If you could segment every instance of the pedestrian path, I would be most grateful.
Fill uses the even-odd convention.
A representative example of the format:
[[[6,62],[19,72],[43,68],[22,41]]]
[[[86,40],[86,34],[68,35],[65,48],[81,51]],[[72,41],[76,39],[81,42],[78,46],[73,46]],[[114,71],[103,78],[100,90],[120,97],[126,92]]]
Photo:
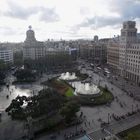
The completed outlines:
[[[123,120],[121,120],[115,123],[110,125],[107,127],[106,128],[107,130],[112,132],[113,134],[117,134],[128,129],[133,127],[139,124],[140,124],[140,113],[138,113],[134,115],[127,118]]]
[[[92,132],[90,130],[90,133],[89,131],[87,135],[92,139],[94,140],[98,140],[105,137],[109,136],[110,134],[115,135],[121,132],[131,128],[139,124],[140,124],[140,119],[139,119],[140,117],[140,113],[138,113],[125,119],[109,125],[105,127],[103,128],[105,129],[99,129]]]

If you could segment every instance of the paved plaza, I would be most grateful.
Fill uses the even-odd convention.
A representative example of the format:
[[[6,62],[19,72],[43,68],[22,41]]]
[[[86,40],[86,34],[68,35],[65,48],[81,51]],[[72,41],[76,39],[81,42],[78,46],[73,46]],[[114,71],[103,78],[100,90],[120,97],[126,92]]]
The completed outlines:
[[[102,131],[101,130],[101,123],[104,122],[108,122],[110,123],[110,127],[106,128],[109,132],[114,129],[113,133],[119,132],[119,130],[122,131],[122,128],[126,129],[128,124],[128,127],[133,126],[140,123],[138,118],[140,117],[138,114],[134,115],[136,118],[134,116],[135,123],[130,124],[129,126],[128,121],[129,120],[123,120],[125,125],[124,126],[126,127],[122,127],[123,123],[121,122],[122,125],[115,120],[111,117],[109,117],[113,114],[120,116],[136,110],[140,107],[140,102],[139,102],[135,100],[131,97],[126,94],[126,92],[119,87],[119,82],[114,84],[111,84],[109,79],[92,72],[92,70],[88,70],[84,68],[80,71],[84,73],[87,72],[92,78],[89,79],[92,83],[103,86],[103,87],[107,86],[108,88],[113,94],[115,98],[113,102],[110,104],[93,107],[81,107],[81,109],[78,115],[79,115],[81,111],[82,111],[85,118],[84,122],[76,127],[76,126],[71,127],[64,130],[61,130],[59,134],[56,132],[52,133],[57,136],[57,140],[62,140],[64,139],[64,135],[68,135],[71,133],[76,131],[76,129],[80,129],[82,128],[86,130],[87,134],[91,134],[96,132],[97,130],[98,132],[96,137],[101,136]],[[50,78],[57,76],[58,75],[43,75],[43,77],[33,84],[16,85],[10,85],[9,90],[6,86],[1,88],[0,97],[0,108],[2,112],[9,104],[10,104],[11,100],[17,96],[18,94],[22,95],[26,95],[28,96],[33,95],[33,90],[36,95],[38,91],[44,87],[40,86],[40,82],[44,81]],[[21,138],[24,134],[24,123],[15,121],[12,121],[7,114],[3,112],[2,115],[2,121],[0,124],[0,140],[9,140],[21,139]],[[46,140],[52,139],[49,137],[53,134],[45,135],[45,134],[38,137],[35,139],[40,140]],[[128,88],[129,92],[133,92],[133,88]],[[9,81],[10,84],[12,80],[12,76],[10,76],[11,81]],[[9,96],[8,100],[6,97],[7,93]],[[128,86],[127,83],[125,83],[125,88]],[[140,89],[136,86],[137,90],[136,91]],[[105,134],[102,135],[106,135],[106,132]],[[122,103],[123,107],[121,105]]]

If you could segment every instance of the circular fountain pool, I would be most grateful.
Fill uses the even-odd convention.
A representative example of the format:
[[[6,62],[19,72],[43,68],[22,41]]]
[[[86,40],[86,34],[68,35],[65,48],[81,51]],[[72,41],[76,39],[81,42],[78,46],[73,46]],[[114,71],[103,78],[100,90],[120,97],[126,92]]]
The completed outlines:
[[[72,82],[71,84],[75,89],[74,94],[77,95],[91,95],[97,97],[95,96],[100,96],[101,94],[100,90],[96,85],[92,84],[90,86],[90,83],[86,83],[76,82]]]
[[[76,77],[75,73],[72,73],[72,74],[68,72],[64,73],[62,73],[59,78],[59,79],[66,80],[73,80],[77,79],[77,75]]]

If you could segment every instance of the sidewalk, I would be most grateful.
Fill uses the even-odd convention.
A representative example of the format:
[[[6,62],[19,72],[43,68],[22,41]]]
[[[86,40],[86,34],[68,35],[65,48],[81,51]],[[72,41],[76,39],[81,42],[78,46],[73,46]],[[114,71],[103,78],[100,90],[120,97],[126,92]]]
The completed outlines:
[[[23,123],[18,121],[8,120],[6,121],[0,122],[0,140],[15,140],[22,137],[24,135],[23,132],[24,134],[23,130],[24,131],[23,127]]]
[[[109,136],[109,133],[106,132],[109,131],[107,132],[109,132],[113,135],[115,135],[123,131],[133,127],[139,124],[140,124],[140,118],[139,120],[140,116],[140,113],[138,113],[134,115],[129,117],[124,120],[119,121],[115,123],[108,125],[110,126],[104,127],[104,128],[104,132],[103,129],[100,129],[93,132],[89,132],[87,135],[91,138],[95,140],[98,140],[107,136]],[[106,131],[105,130],[108,130]]]

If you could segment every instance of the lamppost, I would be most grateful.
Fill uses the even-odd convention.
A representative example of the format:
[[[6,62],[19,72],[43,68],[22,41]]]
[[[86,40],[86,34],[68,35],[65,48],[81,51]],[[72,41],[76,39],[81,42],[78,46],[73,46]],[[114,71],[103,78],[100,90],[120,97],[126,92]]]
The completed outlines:
[[[109,121],[110,113],[108,113],[108,123],[109,125]]]
[[[101,83],[100,75],[99,77],[98,86],[100,86],[100,81]]]
[[[31,140],[33,140],[34,136],[33,126],[32,117],[28,117],[27,120],[27,127],[28,125],[27,130],[27,137]]]
[[[138,112],[138,104],[136,104],[136,109]]]
[[[133,103],[132,105],[132,114],[133,112]]]
[[[76,134],[77,132],[78,122],[78,118],[76,121]]]

